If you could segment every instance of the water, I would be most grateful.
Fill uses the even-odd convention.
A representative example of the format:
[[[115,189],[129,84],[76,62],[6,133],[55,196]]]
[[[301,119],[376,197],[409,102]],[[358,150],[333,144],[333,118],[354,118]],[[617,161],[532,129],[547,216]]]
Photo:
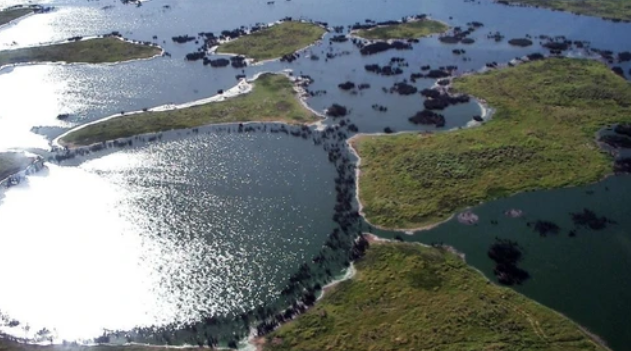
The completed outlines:
[[[15,288],[0,290],[0,311],[23,323],[10,331],[17,336],[31,335],[46,326],[57,339],[87,339],[100,335],[104,329],[124,329],[155,324],[181,325],[205,314],[224,315],[274,303],[287,278],[318,253],[332,227],[335,171],[322,149],[302,140],[274,134],[255,133],[190,136],[96,156],[86,161],[54,166],[0,198],[0,267],[0,271]],[[422,108],[422,97],[385,94],[380,90],[403,80],[422,66],[459,65],[459,72],[479,69],[490,61],[502,62],[543,49],[510,47],[506,40],[531,34],[565,35],[572,40],[590,40],[592,47],[617,51],[631,50],[630,25],[540,9],[504,7],[488,1],[473,3],[456,0],[393,1],[367,0],[325,1],[303,0],[237,3],[229,0],[149,1],[138,7],[114,1],[55,0],[38,3],[56,7],[55,12],[33,15],[0,30],[0,50],[58,41],[72,36],[104,34],[115,30],[132,39],[152,41],[152,36],[172,57],[110,65],[35,65],[0,69],[0,149],[47,149],[50,140],[72,127],[114,114],[172,103],[183,103],[211,96],[234,85],[240,70],[230,68],[214,69],[183,58],[199,45],[172,43],[172,36],[271,22],[287,16],[325,21],[332,25],[348,25],[368,19],[389,20],[424,12],[455,27],[474,20],[486,24],[472,35],[474,45],[447,45],[426,37],[410,51],[392,51],[365,57],[350,43],[330,44],[327,39],[309,50],[322,58],[315,62],[304,56],[292,64],[273,62],[244,69],[249,78],[258,72],[291,69],[297,74],[307,74],[316,79],[310,90],[326,90],[328,94],[308,99],[309,105],[320,112],[336,101],[352,109],[349,119],[365,133],[380,132],[387,126],[397,131],[436,129],[409,123],[407,119]],[[631,343],[625,303],[631,290],[624,278],[629,256],[628,233],[623,204],[631,186],[630,178],[613,178],[595,186],[595,195],[586,195],[583,188],[520,195],[474,209],[483,220],[474,228],[453,222],[409,238],[425,242],[444,241],[465,252],[469,263],[489,274],[492,268],[485,252],[495,235],[517,239],[527,252],[523,264],[533,278],[517,290],[569,316],[607,340],[616,351]],[[525,226],[526,219],[504,219],[501,214],[505,207],[524,208],[528,219],[551,219],[569,229],[568,213],[586,206],[614,218],[619,224],[599,233],[580,231],[578,237],[540,238]],[[446,109],[447,129],[463,126],[481,111],[474,101]],[[364,72],[364,64],[385,63],[394,57],[404,57],[409,64],[401,76],[383,77]],[[356,95],[340,91],[336,85],[347,80],[372,86]],[[500,44],[486,38],[486,34],[498,30],[507,37]],[[451,53],[454,48],[466,49],[469,62]],[[431,86],[435,81],[423,78],[414,83],[420,89]],[[374,112],[371,104],[388,106],[388,113]],[[351,53],[325,61],[326,52]],[[16,0],[0,0],[0,8],[21,3]],[[55,119],[61,113],[72,114],[66,122]],[[498,226],[487,223],[492,218],[500,220]]]
[[[30,177],[28,183],[8,192],[0,208],[4,229],[0,237],[0,266],[15,268],[3,270],[3,278],[17,288],[0,291],[3,313],[29,324],[33,333],[47,326],[59,340],[87,339],[101,334],[104,329],[130,329],[134,327],[195,321],[204,315],[223,315],[243,312],[275,300],[290,274],[301,264],[316,254],[332,228],[330,219],[333,212],[335,171],[323,150],[302,140],[279,134],[210,134],[134,148],[87,161],[76,167],[49,166],[48,173]]]

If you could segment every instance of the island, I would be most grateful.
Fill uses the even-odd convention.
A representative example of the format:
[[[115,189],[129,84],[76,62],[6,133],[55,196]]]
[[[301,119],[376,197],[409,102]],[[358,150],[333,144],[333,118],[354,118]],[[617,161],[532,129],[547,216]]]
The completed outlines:
[[[321,39],[326,32],[324,28],[319,25],[313,23],[293,21],[285,21],[225,43],[219,45],[216,52],[221,53],[242,55],[258,61],[279,58],[284,55],[291,54],[298,50],[306,47]]]
[[[435,34],[442,33],[448,30],[449,26],[441,22],[426,18],[413,20],[396,24],[381,25],[367,29],[360,29],[353,32],[355,36],[371,40],[407,39],[413,39]]]
[[[0,11],[0,26],[4,25],[12,21],[27,15],[35,11],[30,7],[14,7],[12,8],[8,8]]]
[[[343,350],[347,351],[384,350],[598,350],[606,350],[573,322],[561,315],[507,288],[500,287],[490,282],[456,255],[443,248],[434,248],[408,243],[373,243],[364,256],[355,263],[356,273],[352,279],[340,283],[325,293],[324,298],[304,314],[289,322],[257,342],[260,349],[272,351]]]
[[[223,101],[212,102],[186,108],[163,111],[149,111],[131,115],[116,117],[72,131],[60,140],[61,145],[76,146],[86,145],[148,133],[152,133],[178,129],[192,128],[210,124],[256,121],[281,121],[289,123],[306,123],[316,121],[320,118],[302,104],[293,88],[293,84],[288,77],[278,74],[262,74],[253,84],[252,91]]]
[[[512,5],[521,5],[541,7],[559,11],[566,11],[581,15],[596,16],[615,21],[631,21],[631,0],[498,0],[497,2],[501,4]]]
[[[133,43],[126,41],[114,36],[109,37],[99,38],[84,40],[75,40],[64,43],[45,46],[33,47],[11,50],[0,51],[0,67],[12,64],[38,62],[57,62],[80,63],[108,63],[132,60],[134,59],[149,58],[158,55],[162,52],[160,47]]]
[[[366,218],[374,225],[402,229],[420,228],[435,224],[452,216],[456,211],[494,199],[529,190],[544,189],[583,185],[598,181],[613,171],[612,157],[596,144],[595,135],[598,130],[611,124],[631,121],[631,87],[627,81],[615,74],[604,64],[588,59],[552,58],[479,74],[454,79],[454,89],[484,99],[497,110],[492,119],[479,127],[440,133],[421,133],[379,136],[360,136],[350,141],[361,159],[359,183],[359,195]]]

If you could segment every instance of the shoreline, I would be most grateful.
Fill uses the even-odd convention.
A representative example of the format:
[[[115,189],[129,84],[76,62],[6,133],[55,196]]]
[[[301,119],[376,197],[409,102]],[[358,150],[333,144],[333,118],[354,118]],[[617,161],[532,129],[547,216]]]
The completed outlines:
[[[31,49],[63,44],[100,39],[111,38],[115,38],[124,42],[135,45],[138,45],[160,49],[160,53],[149,57],[139,58],[110,62],[91,63],[87,62],[48,61],[33,61],[14,63],[4,65],[0,65],[0,74],[3,69],[22,66],[45,65],[61,65],[65,66],[84,65],[103,65],[110,66],[140,61],[151,60],[159,57],[163,57],[166,51],[159,44],[152,45],[148,45],[136,42],[126,38],[115,36],[86,36],[79,40],[75,41],[70,41],[66,39],[62,41],[54,42],[41,43],[38,45],[13,48],[0,50],[0,52],[5,51],[11,51],[25,49]]]

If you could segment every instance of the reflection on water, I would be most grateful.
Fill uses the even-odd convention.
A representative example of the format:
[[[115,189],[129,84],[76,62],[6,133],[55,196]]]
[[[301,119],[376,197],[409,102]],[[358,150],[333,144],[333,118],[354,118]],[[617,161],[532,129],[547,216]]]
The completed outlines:
[[[136,326],[193,321],[203,313],[215,315],[244,311],[274,300],[288,277],[303,262],[319,250],[329,231],[334,198],[332,181],[334,174],[322,150],[303,141],[285,136],[264,134],[234,135],[201,136],[129,150],[86,162],[78,167],[50,166],[49,173],[29,178],[28,184],[7,192],[0,209],[4,229],[0,235],[0,267],[20,267],[3,271],[3,278],[16,289],[1,289],[2,312],[30,326],[33,333],[47,326],[57,337],[70,340],[93,337],[106,329],[130,329]],[[22,337],[21,330],[14,328],[11,333]]]

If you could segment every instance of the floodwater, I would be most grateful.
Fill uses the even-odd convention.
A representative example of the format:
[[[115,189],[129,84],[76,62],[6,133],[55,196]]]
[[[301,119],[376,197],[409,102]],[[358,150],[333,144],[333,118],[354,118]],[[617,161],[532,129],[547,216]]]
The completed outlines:
[[[287,278],[318,253],[335,224],[331,219],[335,202],[335,170],[324,151],[308,141],[275,134],[218,134],[189,136],[92,156],[87,159],[49,166],[48,171],[31,177],[28,182],[6,192],[0,200],[0,272],[13,288],[0,290],[0,312],[21,325],[4,329],[17,336],[30,336],[46,327],[56,341],[91,339],[106,330],[127,330],[137,326],[164,325],[177,326],[203,316],[236,313],[276,302]],[[241,3],[227,0],[149,1],[138,7],[115,1],[53,1],[39,2],[56,8],[52,12],[34,15],[0,29],[0,50],[58,41],[77,35],[86,36],[119,31],[127,38],[158,43],[173,56],[111,65],[31,65],[0,69],[0,149],[47,150],[50,140],[73,127],[117,113],[202,99],[235,85],[242,69],[214,68],[183,60],[186,53],[197,50],[196,43],[175,44],[170,37],[272,22],[288,16],[347,26],[368,19],[383,21],[423,13],[458,27],[475,20],[485,24],[472,35],[475,45],[444,45],[434,37],[423,39],[411,49],[362,57],[351,42],[329,44],[328,37],[307,51],[321,57],[316,62],[305,55],[293,63],[271,62],[243,69],[248,78],[259,72],[289,69],[314,78],[310,91],[324,90],[328,93],[306,100],[318,112],[336,102],[353,109],[349,118],[364,133],[382,132],[386,126],[398,131],[432,130],[436,128],[409,124],[408,117],[423,109],[420,95],[402,96],[381,91],[405,79],[422,65],[440,66],[457,65],[460,73],[479,70],[488,62],[505,63],[515,57],[543,50],[537,45],[527,48],[510,47],[507,39],[544,34],[590,41],[592,47],[617,51],[631,50],[631,25],[541,9],[505,7],[488,1],[437,0],[405,1],[369,0],[325,1],[303,0]],[[533,277],[517,290],[577,320],[621,351],[631,341],[624,303],[631,289],[623,283],[629,260],[628,242],[631,225],[624,220],[625,189],[631,187],[629,177],[606,179],[609,190],[583,196],[584,188],[520,195],[476,208],[483,219],[477,227],[466,227],[454,221],[413,237],[425,242],[444,241],[466,253],[468,262],[489,275],[492,263],[485,257],[489,242],[496,236],[516,239],[527,251],[523,264]],[[619,223],[599,233],[540,238],[526,227],[523,219],[500,219],[498,226],[487,223],[501,207],[523,208],[529,220],[549,217],[569,228],[568,213],[584,206],[611,217]],[[446,109],[447,129],[465,126],[481,110],[475,101]],[[409,65],[402,75],[385,77],[366,72],[363,65],[388,63],[392,57],[403,57]],[[337,84],[347,81],[370,84],[371,88],[354,94],[338,90]],[[506,36],[500,43],[485,36],[496,30]],[[420,89],[431,86],[435,80],[419,79],[414,85]],[[0,0],[0,8],[22,3],[16,0]],[[466,50],[467,61],[451,52],[457,48]],[[388,113],[373,111],[372,104],[388,106]],[[56,120],[57,114],[71,114],[67,121]],[[326,52],[337,55],[325,61]]]

